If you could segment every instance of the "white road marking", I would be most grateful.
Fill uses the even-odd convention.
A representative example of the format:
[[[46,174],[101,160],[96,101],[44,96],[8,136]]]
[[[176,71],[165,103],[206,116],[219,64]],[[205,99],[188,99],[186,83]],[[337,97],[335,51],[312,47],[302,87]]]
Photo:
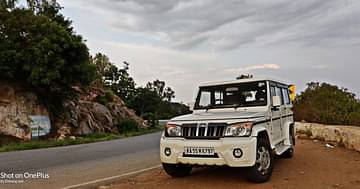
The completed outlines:
[[[69,186],[61,188],[64,189],[70,189],[75,188],[92,184],[99,183],[97,182],[102,182],[114,179],[123,177],[137,174],[143,172],[147,171],[161,167],[161,165],[156,165],[158,166],[155,166],[143,169],[136,171],[131,172],[118,175],[110,177],[99,179],[88,182],[83,183]]]

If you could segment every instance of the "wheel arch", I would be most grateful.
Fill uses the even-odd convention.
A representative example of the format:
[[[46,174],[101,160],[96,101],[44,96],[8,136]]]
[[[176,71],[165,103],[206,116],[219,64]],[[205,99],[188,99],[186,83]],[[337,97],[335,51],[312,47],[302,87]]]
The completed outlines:
[[[292,139],[292,144],[295,145],[295,126],[294,122],[291,122],[289,121],[285,123],[284,127],[285,141],[285,145],[291,145],[291,142],[290,142]],[[290,132],[292,134],[291,136],[293,137],[290,137]]]
[[[256,136],[258,138],[263,138],[267,140],[270,145],[271,149],[274,149],[275,147],[272,143],[272,141],[270,137],[271,136],[269,132],[266,128],[263,127],[259,128],[260,127],[256,128],[257,129],[253,130],[253,136]]]

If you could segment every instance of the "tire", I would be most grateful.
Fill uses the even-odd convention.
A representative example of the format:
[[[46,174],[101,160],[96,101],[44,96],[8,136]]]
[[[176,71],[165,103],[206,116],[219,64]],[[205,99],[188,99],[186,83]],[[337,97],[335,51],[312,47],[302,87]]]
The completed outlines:
[[[162,165],[164,169],[167,174],[173,177],[183,177],[187,176],[191,173],[192,169],[192,166],[188,165],[180,164],[172,164],[162,163]]]
[[[290,143],[291,143],[291,147],[286,151],[282,154],[281,155],[282,158],[290,159],[291,158],[294,156],[294,141],[295,139],[291,131],[290,131],[289,135],[290,135],[289,137],[291,138]]]
[[[256,157],[256,161],[254,166],[247,169],[247,178],[252,182],[259,183],[263,183],[269,180],[272,174],[274,161],[274,155],[267,140],[263,138],[258,138],[257,142]]]

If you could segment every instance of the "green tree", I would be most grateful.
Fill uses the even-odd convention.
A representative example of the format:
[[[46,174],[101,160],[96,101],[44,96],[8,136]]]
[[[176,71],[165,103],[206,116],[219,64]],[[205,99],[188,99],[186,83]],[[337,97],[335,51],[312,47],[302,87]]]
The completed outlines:
[[[17,0],[0,0],[0,9],[7,9],[11,10],[15,8],[15,3],[16,5]]]
[[[61,14],[59,12],[62,8],[59,3],[55,0],[27,0],[28,9],[32,10],[35,14],[45,16],[49,18],[53,21],[56,22],[64,27],[68,32],[73,33],[72,21],[71,21],[67,19]]]
[[[101,53],[97,53],[94,57],[91,57],[91,61],[93,65],[94,64],[96,68],[96,78],[94,82],[96,86],[101,87],[105,86],[106,84],[106,78],[105,76],[112,72],[111,69],[115,69],[112,67],[115,66],[111,63],[109,58],[105,55]],[[112,80],[111,78],[110,80]]]
[[[161,101],[159,105],[159,108],[156,113],[157,113],[157,117],[160,119],[169,119],[174,117],[177,116],[191,113],[190,108],[186,105],[182,103],[172,102],[165,101]]]
[[[175,91],[172,90],[171,87],[166,87],[166,85],[165,81],[163,81],[156,79],[158,80],[156,80],[152,82],[148,82],[146,86],[148,89],[153,91],[157,93],[161,99],[165,100],[170,102],[174,97],[175,99]]]
[[[64,17],[59,13],[60,7],[52,7],[55,12],[52,16],[44,14],[40,11],[35,11],[31,9],[17,8],[16,7],[12,10],[0,9],[0,18],[1,22],[0,29],[0,74],[2,78],[14,80],[26,83],[36,92],[40,95],[41,99],[45,101],[47,105],[52,105],[53,108],[59,107],[62,101],[71,95],[71,86],[76,84],[83,85],[87,85],[92,82],[95,76],[95,66],[89,63],[89,56],[88,49],[81,36],[70,32],[72,29],[63,25],[67,21],[59,19]],[[59,18],[58,22],[54,17]],[[51,4],[47,5],[51,7]]]
[[[157,118],[166,119],[179,115],[185,114],[190,112],[188,106],[178,103],[172,103],[171,101],[175,96],[175,91],[166,85],[165,81],[157,80],[150,82],[149,81],[145,87],[140,87],[136,88],[136,84],[135,82],[128,72],[130,63],[126,62],[123,63],[123,68],[119,68],[114,64],[110,60],[105,54],[98,53],[90,60],[96,67],[96,81],[94,82],[102,86],[111,89],[114,93],[122,98],[126,102],[128,106],[136,111],[136,113],[149,121],[149,123],[155,124]],[[106,103],[107,101],[105,97],[99,97],[99,102]]]
[[[131,99],[129,105],[131,108],[135,110],[138,115],[142,116],[146,113],[153,113],[153,114],[158,111],[161,100],[162,100],[160,96],[154,91],[146,87],[140,87],[136,89],[135,95]]]
[[[173,89],[169,87],[166,87],[164,91],[163,96],[162,95],[163,99],[164,99],[169,102],[171,102],[174,97],[175,99],[175,91],[171,90]]]
[[[307,84],[308,86],[306,90],[299,95],[297,97],[294,104],[295,114],[295,119],[299,121],[304,120],[311,122],[315,122],[319,123],[330,124],[360,125],[360,105],[359,101],[355,98],[355,94],[348,92],[348,90],[344,88],[340,88],[337,86],[325,83],[319,83],[314,82]]]
[[[129,101],[134,95],[136,91],[136,84],[134,80],[130,75],[128,71],[129,71],[129,63],[125,61],[123,63],[123,67],[119,68],[113,63],[110,60],[105,54],[97,53],[91,60],[92,64],[96,66],[96,77],[95,84],[99,86],[105,87],[111,89],[117,96],[121,97],[124,101],[128,103]]]
[[[181,103],[170,102],[175,96],[175,92],[170,88],[172,87],[167,87],[165,81],[156,80],[152,82],[148,82],[146,86],[137,88],[134,98],[131,99],[130,107],[134,109],[137,113],[139,115],[149,120],[158,119],[168,119],[176,116],[190,113],[189,107]]]
[[[134,80],[130,75],[128,72],[129,68],[129,63],[127,62],[123,62],[124,67],[120,69],[113,65],[110,68],[105,74],[105,76],[106,86],[111,88],[111,90],[113,90],[116,95],[120,97],[128,103],[133,96],[135,95],[136,91],[136,84]]]

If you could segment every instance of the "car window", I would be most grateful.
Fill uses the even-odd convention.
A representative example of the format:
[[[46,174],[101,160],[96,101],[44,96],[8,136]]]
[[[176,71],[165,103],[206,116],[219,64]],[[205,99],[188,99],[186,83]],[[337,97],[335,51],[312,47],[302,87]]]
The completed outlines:
[[[273,96],[276,96],[275,88],[276,87],[272,86],[270,88],[270,96],[271,104],[273,104],[273,100],[272,102]]]
[[[222,91],[215,91],[214,95],[215,93],[215,105],[219,105],[224,104],[223,97],[224,96]]]
[[[281,101],[281,104],[284,105],[284,102],[281,88],[280,87],[276,87],[276,96],[279,96]]]
[[[284,103],[288,105],[289,104],[290,104],[289,92],[288,89],[283,88],[282,91],[283,91],[283,95]]]
[[[270,88],[271,97],[276,96],[275,88],[276,87],[272,86]]]
[[[200,100],[199,105],[205,107],[211,105],[211,92],[207,91],[201,91]]]

